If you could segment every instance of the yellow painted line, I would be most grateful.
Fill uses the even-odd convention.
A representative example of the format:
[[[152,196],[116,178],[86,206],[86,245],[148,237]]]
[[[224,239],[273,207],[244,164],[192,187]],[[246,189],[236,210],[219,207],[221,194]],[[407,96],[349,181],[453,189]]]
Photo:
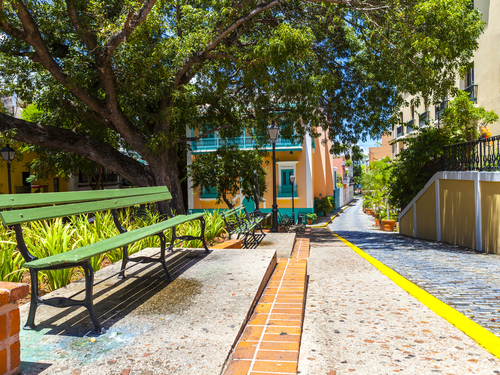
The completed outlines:
[[[500,338],[488,330],[473,321],[464,315],[427,292],[388,267],[345,239],[334,233],[332,233],[359,255],[373,265],[383,274],[390,278],[396,284],[406,291],[425,305],[434,312],[462,331],[498,358],[500,358]]]

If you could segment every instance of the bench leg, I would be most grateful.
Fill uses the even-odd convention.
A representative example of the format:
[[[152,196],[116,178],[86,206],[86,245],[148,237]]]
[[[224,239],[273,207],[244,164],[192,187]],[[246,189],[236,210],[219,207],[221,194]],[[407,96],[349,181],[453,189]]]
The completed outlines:
[[[158,235],[160,239],[161,247],[160,261],[163,267],[167,277],[167,281],[172,281],[173,279],[168,270],[165,257],[166,257],[166,238],[164,234],[163,233],[159,233]]]
[[[36,328],[35,322],[35,318],[36,310],[39,304],[38,287],[38,270],[32,269],[30,267],[31,285],[31,291],[30,308],[28,318],[26,323],[23,329],[28,330]]]
[[[93,303],[93,290],[94,272],[92,267],[89,262],[81,266],[84,270],[85,278],[86,293],[85,298],[85,307],[87,307],[91,319],[94,326],[94,333],[101,334],[105,332],[105,331],[98,322],[97,317],[94,310]]]
[[[202,216],[200,219],[201,227],[201,239],[203,246],[205,249],[205,253],[208,254],[209,252],[209,250],[206,243],[205,236],[205,229],[206,223],[205,225],[205,220]]]
[[[128,245],[123,247],[123,253],[122,260],[121,271],[117,277],[118,279],[122,279],[125,278],[125,269],[127,265],[129,259],[128,252]]]
[[[171,242],[169,248],[169,252],[173,252],[173,248],[175,239],[177,238],[176,235],[176,229],[175,225],[172,229],[171,238]]]
[[[243,241],[243,245],[245,249],[248,248],[247,240],[248,234],[248,232],[247,232],[245,233],[244,234]],[[238,235],[238,240],[239,238],[239,233]]]

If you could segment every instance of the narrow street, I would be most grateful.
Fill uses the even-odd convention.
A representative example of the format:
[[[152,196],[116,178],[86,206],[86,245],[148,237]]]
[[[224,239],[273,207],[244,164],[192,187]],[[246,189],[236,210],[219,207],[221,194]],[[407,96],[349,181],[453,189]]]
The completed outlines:
[[[406,374],[500,374],[500,360],[480,346],[477,342],[436,314],[405,291],[326,229],[315,229],[309,234],[311,249],[308,264],[308,286],[298,373],[310,375],[317,374],[340,375],[351,373],[368,374],[387,374],[396,372]],[[459,302],[469,301],[468,309],[494,310],[487,316],[495,316],[495,304],[486,305],[496,294],[499,288],[495,286],[495,278],[487,277],[494,264],[500,269],[500,263],[495,257],[471,252],[448,245],[410,239],[391,233],[380,232],[373,225],[373,218],[362,213],[360,200],[331,223],[328,229],[336,233],[438,297],[447,296],[457,302],[457,306],[465,306]],[[485,270],[479,270],[484,264]]]
[[[386,265],[431,294],[497,335],[500,336],[500,256],[492,254],[487,254],[443,243],[410,238],[391,233],[383,232],[376,228],[372,217],[362,212],[362,201],[358,200],[356,205],[346,210],[340,218],[329,225],[329,229],[359,247],[364,251]]]

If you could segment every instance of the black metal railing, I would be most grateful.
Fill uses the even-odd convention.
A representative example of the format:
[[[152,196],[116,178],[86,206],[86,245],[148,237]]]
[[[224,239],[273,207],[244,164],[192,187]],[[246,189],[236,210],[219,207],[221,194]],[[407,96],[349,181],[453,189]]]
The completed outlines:
[[[111,184],[118,183],[119,178],[118,174],[112,172],[110,173],[103,173],[101,177],[101,182],[105,184]],[[89,174],[80,173],[79,176],[79,184],[86,184],[95,183],[95,178],[92,176],[87,175]]]
[[[468,142],[461,143],[444,147],[444,152],[443,156],[438,164],[438,171],[500,171],[500,135]]]

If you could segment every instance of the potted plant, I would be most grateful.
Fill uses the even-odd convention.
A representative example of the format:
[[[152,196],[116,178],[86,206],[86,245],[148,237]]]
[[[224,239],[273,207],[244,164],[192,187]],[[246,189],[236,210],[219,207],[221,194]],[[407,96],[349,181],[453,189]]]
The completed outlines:
[[[376,218],[376,225],[381,227],[382,230],[388,230],[392,224],[390,216],[389,197],[391,193],[390,189],[392,178],[393,180],[392,171],[394,166],[389,157],[370,163],[362,178],[363,187],[367,189],[365,191],[368,193],[364,196],[369,195],[368,203],[371,203],[371,214]],[[383,224],[382,221],[390,221],[390,223]]]
[[[390,215],[388,219],[384,220],[381,221],[381,228],[383,231],[387,231],[391,232],[394,231],[395,226],[397,221],[397,213],[395,212],[390,212]]]
[[[330,213],[334,211],[335,209],[335,201],[333,196],[328,196],[327,199],[330,205],[330,211],[329,211]]]
[[[321,212],[324,214],[321,216],[326,216],[326,214],[332,210],[332,206],[330,200],[327,198],[329,197],[323,197],[317,202],[317,206],[316,208],[319,213]]]
[[[306,215],[306,219],[309,226],[310,225],[317,219],[317,215],[314,213],[307,213]]]
[[[384,216],[384,208],[379,206],[378,210],[376,211],[375,218],[375,225],[379,227],[381,227],[381,223],[382,219]]]

